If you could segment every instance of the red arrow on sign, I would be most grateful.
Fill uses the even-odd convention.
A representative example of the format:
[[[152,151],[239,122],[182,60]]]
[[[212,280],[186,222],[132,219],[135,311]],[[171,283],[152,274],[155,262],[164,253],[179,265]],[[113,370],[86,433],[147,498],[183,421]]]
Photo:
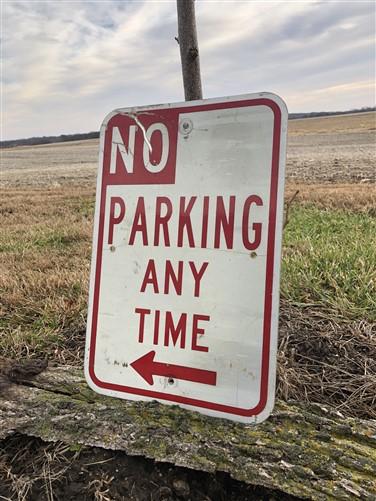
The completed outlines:
[[[155,375],[195,382],[210,385],[216,385],[217,372],[199,369],[164,363],[156,362],[154,361],[155,351],[151,351],[130,364],[141,377],[146,380],[148,384],[153,385],[154,383],[153,376]]]

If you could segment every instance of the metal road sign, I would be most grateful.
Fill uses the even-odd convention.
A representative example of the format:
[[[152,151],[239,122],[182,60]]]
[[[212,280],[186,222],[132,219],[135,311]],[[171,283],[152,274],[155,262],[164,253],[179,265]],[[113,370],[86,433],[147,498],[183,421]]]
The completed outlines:
[[[180,405],[206,414],[244,422],[260,422],[270,414],[274,404],[284,172],[287,124],[287,111],[282,99],[272,94],[263,93],[225,98],[116,110],[106,117],[101,129],[101,134],[86,350],[86,376],[91,388],[102,394],[137,400],[151,400]]]

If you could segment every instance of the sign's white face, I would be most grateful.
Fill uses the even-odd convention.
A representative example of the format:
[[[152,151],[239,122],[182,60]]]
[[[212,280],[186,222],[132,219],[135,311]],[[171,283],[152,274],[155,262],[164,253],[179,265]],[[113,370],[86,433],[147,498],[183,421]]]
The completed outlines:
[[[91,387],[102,394],[138,400],[152,400],[179,405],[210,415],[246,422],[260,422],[270,414],[274,403],[280,256],[283,207],[283,188],[287,119],[286,106],[276,95],[260,94],[159,106],[117,110],[107,117],[101,129],[101,146],[98,176],[86,357],[86,377]]]

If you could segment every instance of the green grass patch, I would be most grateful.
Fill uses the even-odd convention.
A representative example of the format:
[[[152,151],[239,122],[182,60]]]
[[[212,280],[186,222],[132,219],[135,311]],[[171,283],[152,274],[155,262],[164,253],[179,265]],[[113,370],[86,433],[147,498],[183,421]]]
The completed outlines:
[[[18,230],[7,233],[0,241],[0,252],[6,252],[10,253],[15,252],[21,252],[26,250],[47,249],[55,249],[64,251],[64,248],[69,247],[78,243],[85,239],[78,231],[63,228],[55,229],[37,229],[33,228],[27,232]]]
[[[296,206],[290,211],[290,220],[284,232],[284,248],[282,268],[281,289],[282,295],[293,302],[320,304],[335,310],[342,315],[352,318],[376,319],[376,220],[371,215],[341,210],[323,210],[311,206],[306,207]]]
[[[93,218],[94,214],[95,203],[95,199],[92,198],[88,199],[81,200],[77,208],[76,209],[79,213],[80,214],[84,216],[84,217]]]
[[[21,300],[17,308],[5,312],[0,320],[0,355],[11,358],[34,355],[43,357],[47,354],[52,356],[55,351],[71,350],[75,351],[71,343],[72,338],[79,337],[81,344],[83,340],[82,333],[85,329],[86,305],[82,300],[76,303],[63,301],[52,303],[43,309],[37,308],[38,302],[34,297],[35,304],[31,305],[26,304]],[[41,307],[44,301],[39,301]]]
[[[76,233],[69,233],[64,230],[58,230],[54,231],[51,231],[47,233],[39,235],[36,235],[32,243],[33,247],[42,248],[63,248],[74,244],[78,242],[82,239],[80,235]]]

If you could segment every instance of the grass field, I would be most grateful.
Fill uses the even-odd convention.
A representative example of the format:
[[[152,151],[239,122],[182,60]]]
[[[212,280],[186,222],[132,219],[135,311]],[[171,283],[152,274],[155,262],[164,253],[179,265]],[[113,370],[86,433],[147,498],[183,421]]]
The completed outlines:
[[[376,418],[376,191],[373,183],[375,158],[374,140],[375,113],[319,119],[297,120],[291,123],[288,177],[286,196],[287,219],[284,234],[282,271],[278,377],[278,393],[281,398],[314,401],[334,405],[341,413],[367,418]],[[0,330],[0,357],[7,362],[24,357],[48,357],[50,363],[81,365],[83,358],[94,203],[94,161],[97,145],[95,141],[17,149],[6,152],[0,212],[2,231],[0,237]],[[73,167],[64,157],[76,159]],[[52,165],[52,158],[57,159],[58,165]]]

